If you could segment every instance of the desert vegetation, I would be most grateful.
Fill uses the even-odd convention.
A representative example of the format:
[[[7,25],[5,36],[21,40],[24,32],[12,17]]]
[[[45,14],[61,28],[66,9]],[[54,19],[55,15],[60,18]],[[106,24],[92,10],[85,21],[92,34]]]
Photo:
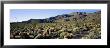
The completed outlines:
[[[10,38],[13,39],[101,39],[101,11],[97,11],[97,12],[90,13],[84,12],[73,12],[69,14],[57,15],[57,16],[44,19],[31,19],[27,21],[17,22],[10,23]]]

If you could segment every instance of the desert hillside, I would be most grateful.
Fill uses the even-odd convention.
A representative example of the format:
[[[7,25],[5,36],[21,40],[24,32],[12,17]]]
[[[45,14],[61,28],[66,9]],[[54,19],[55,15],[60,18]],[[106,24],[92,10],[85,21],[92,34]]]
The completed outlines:
[[[90,13],[84,12],[74,12],[67,14],[56,15],[55,17],[51,17],[43,19],[32,19],[25,21],[20,22],[16,22],[10,23],[10,38],[13,39],[101,39],[101,11],[97,11],[97,12]]]

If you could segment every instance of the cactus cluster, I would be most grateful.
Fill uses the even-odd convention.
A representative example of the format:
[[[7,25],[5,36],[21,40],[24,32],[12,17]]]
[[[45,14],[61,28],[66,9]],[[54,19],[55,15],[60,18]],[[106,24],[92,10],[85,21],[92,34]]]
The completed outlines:
[[[54,20],[54,22],[50,22],[46,23],[47,22],[41,23],[36,22],[38,23],[10,23],[10,38],[13,39],[101,39],[101,13],[97,13],[97,12],[95,13],[90,13],[86,14],[88,13],[80,14],[82,13],[75,15],[71,15],[71,16],[59,19],[57,18],[58,19]]]

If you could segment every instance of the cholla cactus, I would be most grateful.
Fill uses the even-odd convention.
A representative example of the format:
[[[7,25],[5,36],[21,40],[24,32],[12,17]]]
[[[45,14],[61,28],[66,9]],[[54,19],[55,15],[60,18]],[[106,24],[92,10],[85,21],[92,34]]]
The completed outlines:
[[[16,39],[14,38],[25,39],[100,39],[101,37],[101,17],[100,15],[102,14],[98,13],[86,13],[78,12],[72,15],[68,15],[70,16],[68,17],[64,15],[63,14],[64,18],[63,18],[61,14],[60,17],[61,17],[60,20],[58,15],[56,18],[54,16],[52,20],[42,20],[45,21],[41,23],[39,22],[35,23],[37,22],[31,23],[33,22],[29,23],[12,23],[11,22],[10,27],[11,25],[10,30],[11,28],[10,33],[10,38]],[[68,19],[67,21],[63,21],[66,19]],[[53,22],[48,22],[51,21]]]

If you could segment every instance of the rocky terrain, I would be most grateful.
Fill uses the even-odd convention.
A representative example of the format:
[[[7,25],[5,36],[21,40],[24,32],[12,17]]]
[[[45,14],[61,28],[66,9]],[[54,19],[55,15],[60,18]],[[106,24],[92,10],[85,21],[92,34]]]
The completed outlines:
[[[31,19],[27,21],[17,22],[10,23],[10,38],[13,39],[101,39],[101,11],[97,11],[97,12],[90,13],[84,12],[73,12],[68,14],[56,15],[55,17],[51,17],[44,19]]]

